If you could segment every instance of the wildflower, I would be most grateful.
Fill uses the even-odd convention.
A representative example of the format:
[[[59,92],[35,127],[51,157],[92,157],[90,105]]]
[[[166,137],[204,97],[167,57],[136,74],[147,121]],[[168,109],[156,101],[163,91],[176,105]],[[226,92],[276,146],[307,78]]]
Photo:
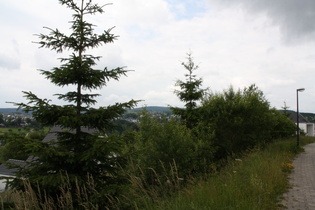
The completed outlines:
[[[292,163],[283,163],[282,166],[282,171],[286,172],[290,172],[293,168],[294,170],[294,167]]]

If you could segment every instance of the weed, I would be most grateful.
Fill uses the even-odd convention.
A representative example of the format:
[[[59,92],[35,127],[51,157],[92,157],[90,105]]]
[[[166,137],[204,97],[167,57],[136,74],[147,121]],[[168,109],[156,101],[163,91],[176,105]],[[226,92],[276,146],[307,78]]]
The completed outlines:
[[[197,209],[276,209],[279,207],[278,202],[282,194],[289,188],[288,175],[293,168],[291,161],[296,154],[302,150],[300,148],[296,148],[294,139],[280,140],[270,144],[263,149],[255,149],[244,155],[242,160],[230,158],[224,167],[218,172],[210,176],[206,181],[198,182],[196,185],[186,188],[172,197],[159,202],[151,203],[146,204],[152,209],[170,209],[174,210]],[[301,138],[302,145],[307,143],[314,142],[314,138],[309,139],[305,138]]]

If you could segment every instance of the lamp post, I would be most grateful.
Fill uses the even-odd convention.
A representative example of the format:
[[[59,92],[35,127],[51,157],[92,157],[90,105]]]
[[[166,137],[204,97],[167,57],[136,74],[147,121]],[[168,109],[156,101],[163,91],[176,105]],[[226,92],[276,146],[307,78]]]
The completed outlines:
[[[299,140],[300,142],[299,136],[300,136],[299,121],[299,106],[298,93],[301,92],[302,92],[306,89],[304,88],[300,88],[296,90],[297,94],[297,129],[296,127],[297,131],[297,146],[299,146]]]

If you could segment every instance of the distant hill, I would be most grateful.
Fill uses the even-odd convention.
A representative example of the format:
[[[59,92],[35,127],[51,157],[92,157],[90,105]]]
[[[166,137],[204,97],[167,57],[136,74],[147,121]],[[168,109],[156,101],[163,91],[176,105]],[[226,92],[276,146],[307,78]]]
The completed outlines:
[[[133,112],[141,111],[145,109],[149,112],[171,112],[171,111],[170,107],[154,106],[146,106],[148,107],[135,108],[127,111],[133,111],[131,112],[135,111]],[[16,108],[0,108],[0,113],[4,114],[21,113],[25,113],[21,110],[17,110]]]
[[[171,111],[170,107],[154,106],[148,106],[146,107],[136,108],[129,110],[132,111],[138,111],[147,110],[149,112],[171,112]]]
[[[17,110],[16,108],[0,108],[0,113],[5,114],[20,113],[25,113],[21,110]]]

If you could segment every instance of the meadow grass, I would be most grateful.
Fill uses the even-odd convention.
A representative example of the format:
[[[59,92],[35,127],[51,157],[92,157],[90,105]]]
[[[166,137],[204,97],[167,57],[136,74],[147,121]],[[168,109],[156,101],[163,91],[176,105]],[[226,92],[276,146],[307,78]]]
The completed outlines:
[[[0,128],[0,134],[3,134],[9,132],[19,133],[22,132],[26,132],[26,130],[22,128],[15,128],[11,127],[13,128]]]
[[[288,175],[293,167],[291,162],[295,155],[299,153],[302,149],[296,147],[295,137],[291,139],[279,140],[269,144],[265,149],[256,149],[248,152],[239,159],[232,158],[228,161],[227,166],[218,172],[211,175],[204,181],[198,181],[197,184],[179,192],[175,196],[152,203],[147,203],[144,209],[170,209],[175,210],[196,209],[200,210],[207,209],[246,209],[250,210],[257,209],[276,209],[280,207],[279,202],[281,195],[289,189]],[[301,146],[309,143],[314,142],[314,138],[301,137]]]
[[[123,201],[119,201],[114,209],[127,209],[123,207],[128,206],[128,209],[158,209],[185,210],[232,209],[249,210],[278,209],[281,195],[289,189],[288,175],[293,170],[292,160],[299,152],[303,151],[300,147],[296,147],[296,142],[295,138],[283,140],[278,140],[262,149],[258,148],[249,151],[238,157],[230,158],[225,167],[215,172],[204,179],[199,180],[191,179],[191,184],[184,188],[180,186],[181,181],[177,174],[176,162],[173,164],[171,176],[167,177],[167,182],[160,181],[160,188],[150,188],[145,182],[145,178],[140,176],[134,177],[130,175],[130,181],[133,186],[133,191],[129,191],[132,195],[127,199],[129,204],[125,205]],[[36,190],[27,185],[27,192],[22,192],[13,190],[1,193],[1,209],[13,208],[14,209],[73,209],[72,200],[77,199],[82,209],[99,209],[99,207],[88,200],[86,188],[77,186],[77,193],[74,199],[69,193],[69,188],[66,187],[56,203],[51,200],[51,198],[39,199],[36,195]],[[301,146],[310,143],[315,142],[315,138],[309,137],[301,137]],[[93,185],[87,183],[88,189],[93,191]],[[157,181],[162,177],[155,171]]]
[[[74,210],[78,209],[87,210],[95,210],[102,209],[96,204],[91,201],[89,196],[91,192],[96,192],[94,180],[90,177],[85,185],[81,186],[76,182],[76,186],[73,186],[75,192],[74,196],[71,192],[73,190],[69,183],[69,178],[67,175],[63,184],[60,188],[60,193],[55,200],[52,197],[48,196],[44,193],[40,193],[39,187],[32,187],[30,183],[26,179],[24,182],[24,186],[26,191],[13,190],[9,190],[0,193],[0,209],[31,210],[39,210],[43,209],[48,210]]]

